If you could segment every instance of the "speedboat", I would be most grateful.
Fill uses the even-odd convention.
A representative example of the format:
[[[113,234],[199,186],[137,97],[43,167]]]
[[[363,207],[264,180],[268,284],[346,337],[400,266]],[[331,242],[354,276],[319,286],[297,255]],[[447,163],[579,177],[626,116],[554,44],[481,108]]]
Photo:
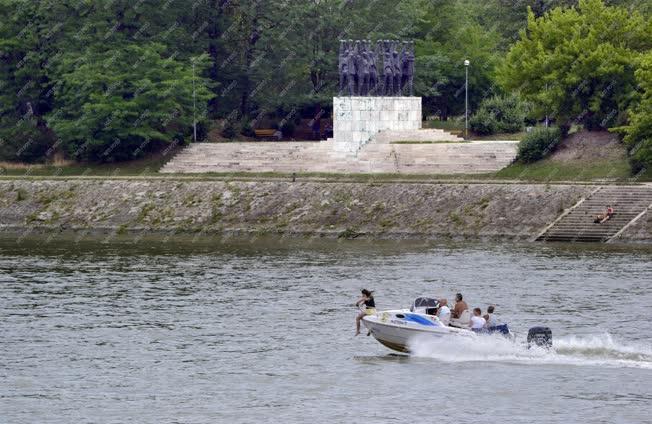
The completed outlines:
[[[434,338],[455,337],[477,337],[478,333],[466,328],[455,327],[442,323],[436,315],[439,304],[435,298],[419,297],[413,303],[410,309],[401,309],[380,311],[367,315],[362,318],[363,323],[370,333],[379,342],[390,349],[401,352],[409,352],[409,342],[417,337],[430,337]],[[509,331],[505,325],[495,329],[482,332],[498,332],[509,335]]]

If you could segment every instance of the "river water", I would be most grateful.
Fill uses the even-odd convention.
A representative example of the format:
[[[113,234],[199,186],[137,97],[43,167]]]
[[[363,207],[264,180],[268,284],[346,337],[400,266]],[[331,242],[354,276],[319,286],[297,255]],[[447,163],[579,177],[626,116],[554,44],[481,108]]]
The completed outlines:
[[[598,423],[640,423],[652,420],[652,249],[645,248],[539,244],[438,244],[265,240],[216,243],[142,240],[138,243],[0,242],[0,423],[290,423],[393,422]],[[419,294],[451,297],[460,290],[471,306],[497,305],[497,313],[517,334],[516,344],[492,337],[475,343],[417,344],[411,356],[395,354],[365,335],[354,337],[355,301],[362,287],[375,290],[378,308],[406,307]],[[529,326],[546,325],[553,330],[554,348],[551,352],[529,351],[520,344]]]

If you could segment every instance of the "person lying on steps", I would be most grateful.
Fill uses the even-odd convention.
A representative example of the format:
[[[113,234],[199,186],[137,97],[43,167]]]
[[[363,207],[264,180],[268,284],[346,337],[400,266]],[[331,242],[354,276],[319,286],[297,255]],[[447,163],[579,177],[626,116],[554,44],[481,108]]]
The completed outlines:
[[[607,221],[612,217],[614,213],[614,209],[609,205],[608,205],[605,213],[603,214],[599,214],[595,216],[594,223],[598,223],[601,224]]]

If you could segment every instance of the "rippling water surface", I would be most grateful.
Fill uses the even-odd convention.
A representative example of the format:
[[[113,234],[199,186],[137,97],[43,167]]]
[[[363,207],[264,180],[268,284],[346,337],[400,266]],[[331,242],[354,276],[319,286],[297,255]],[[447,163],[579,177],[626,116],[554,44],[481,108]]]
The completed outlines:
[[[234,242],[221,244],[141,241],[137,245],[54,242],[48,244],[0,242],[0,421],[8,423],[104,423],[401,422],[494,422],[498,423],[649,422],[652,415],[652,249],[592,246],[470,244],[434,245],[358,242],[350,243],[281,241]],[[497,312],[519,336],[516,344],[489,338],[478,342],[414,343],[412,356],[393,354],[370,337],[354,337],[354,302],[362,286],[375,290],[378,308],[405,307],[419,294],[449,297],[461,290],[472,307],[497,304]],[[541,324],[553,328],[553,352],[528,351],[520,344],[528,327]]]

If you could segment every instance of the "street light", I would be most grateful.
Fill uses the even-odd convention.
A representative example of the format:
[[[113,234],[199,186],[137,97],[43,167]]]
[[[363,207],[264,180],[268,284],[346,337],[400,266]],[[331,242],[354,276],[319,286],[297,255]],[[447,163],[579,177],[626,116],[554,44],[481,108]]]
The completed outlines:
[[[192,73],[193,95],[193,142],[196,143],[197,141],[197,132],[196,109],[196,101],[195,78],[195,64],[194,59],[193,57],[192,64]]]
[[[470,60],[464,60],[464,64],[466,72],[465,89],[465,137],[468,138],[468,68],[470,64]]]

